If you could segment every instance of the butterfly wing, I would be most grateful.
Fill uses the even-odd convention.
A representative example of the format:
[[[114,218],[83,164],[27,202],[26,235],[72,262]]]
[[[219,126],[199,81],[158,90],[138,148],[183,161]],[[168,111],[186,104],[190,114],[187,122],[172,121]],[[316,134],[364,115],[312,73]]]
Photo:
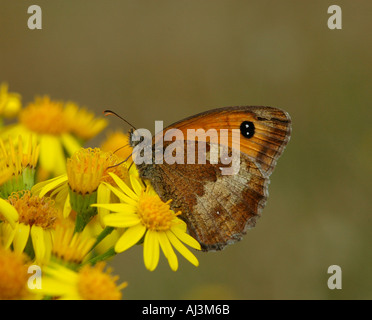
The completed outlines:
[[[175,123],[164,129],[164,132],[172,128],[180,130],[183,136],[187,139],[188,129],[195,129],[193,130],[202,129],[206,131],[212,129],[217,129],[219,136],[219,141],[229,141],[229,148],[239,145],[239,151],[250,157],[260,168],[265,176],[269,176],[272,172],[278,159],[289,141],[291,133],[291,120],[288,113],[277,108],[256,106],[243,106],[241,107],[230,107],[214,109],[209,111],[198,114]],[[234,144],[234,136],[231,136],[232,129],[240,130],[242,124],[244,121],[253,123],[255,129],[252,137],[248,138],[241,136],[239,143]],[[228,139],[224,139],[225,132],[220,129],[228,129]],[[156,135],[154,140],[162,138],[162,135]]]
[[[275,108],[267,107],[229,107],[205,112],[180,121],[164,129],[164,133],[171,129],[179,129],[178,133],[187,139],[188,129],[202,129],[206,131],[214,129],[221,133],[220,129],[240,129],[243,122],[246,121],[254,124],[254,133],[248,138],[241,136],[239,140],[240,164],[238,173],[234,175],[221,175],[221,167],[227,167],[220,161],[212,164],[210,160],[211,141],[205,141],[208,147],[205,151],[207,160],[205,164],[187,164],[186,154],[184,164],[177,163],[171,164],[167,161],[161,164],[142,164],[137,166],[142,178],[150,180],[157,193],[165,201],[172,199],[171,206],[173,210],[182,212],[181,216],[187,222],[190,234],[198,240],[205,251],[222,249],[227,245],[240,240],[247,230],[255,225],[257,219],[260,215],[268,197],[267,187],[269,183],[269,176],[273,170],[277,160],[283,151],[290,138],[291,124],[289,115],[285,112]],[[233,143],[234,136],[230,135],[225,146],[220,143],[217,148],[227,147],[230,151],[237,146]],[[158,139],[163,139],[163,132],[155,136],[153,146]],[[199,137],[195,148],[204,139]],[[169,146],[169,142],[164,144],[164,150]],[[219,135],[219,141],[223,140]]]
[[[207,160],[206,164],[154,164],[146,165],[146,170],[140,170],[141,176],[146,179],[150,179],[155,190],[164,201],[172,199],[171,207],[175,212],[182,211],[181,217],[186,221],[190,234],[200,242],[203,251],[222,250],[227,244],[231,244],[241,239],[248,229],[254,226],[266,202],[267,194],[267,187],[269,180],[263,177],[258,167],[244,155],[240,159],[240,172],[236,175],[222,175],[220,168],[224,164],[210,164]]]

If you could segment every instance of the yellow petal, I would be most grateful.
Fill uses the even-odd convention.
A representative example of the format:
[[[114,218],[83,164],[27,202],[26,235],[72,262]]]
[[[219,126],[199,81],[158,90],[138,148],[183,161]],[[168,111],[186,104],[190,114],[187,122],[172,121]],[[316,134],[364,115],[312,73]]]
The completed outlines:
[[[175,248],[176,250],[180,252],[180,254],[184,256],[189,262],[196,266],[200,265],[196,257],[182,244],[174,234],[174,233],[170,231],[166,231],[166,234],[171,243]]]
[[[40,290],[35,289],[32,291],[36,291],[47,296],[60,296],[71,295],[75,293],[77,289],[78,274],[75,272],[65,267],[52,264],[43,266],[43,271],[42,286]]]
[[[45,250],[45,254],[43,260],[43,262],[46,262],[50,260],[52,249],[52,243],[53,245],[52,238],[53,238],[52,234],[52,230],[44,230],[44,238]]]
[[[178,268],[178,260],[176,255],[172,247],[168,238],[165,233],[166,232],[158,232],[157,234],[161,248],[164,254],[168,261],[170,268],[175,272]]]
[[[149,271],[153,271],[157,267],[159,260],[160,253],[159,250],[159,241],[157,236],[156,231],[148,230],[145,236],[144,243],[144,249],[143,253],[144,257],[144,262],[146,267]]]
[[[66,172],[66,159],[65,152],[61,143],[60,140],[56,139],[56,143],[54,145],[54,151],[56,155],[55,158],[55,167],[53,171],[51,171],[55,173],[55,175],[60,175]]]
[[[115,251],[118,252],[122,252],[128,249],[137,243],[142,238],[146,231],[146,227],[141,224],[138,224],[138,225],[128,228],[119,239],[116,244],[115,247]]]
[[[81,145],[76,138],[75,138],[70,134],[66,133],[61,135],[61,140],[64,147],[67,151],[67,152],[70,156],[74,154],[75,152],[81,148]]]
[[[144,189],[144,188],[139,180],[139,178],[131,175],[130,177],[130,181],[133,189],[135,193],[136,193],[138,197],[140,197]]]
[[[17,141],[19,135],[28,137],[30,133],[23,125],[19,124],[14,124],[16,125],[10,125],[5,128],[1,131],[0,132],[0,138],[4,139],[2,140],[8,139],[8,137],[12,137],[14,139],[13,142],[16,143],[16,139]]]
[[[8,92],[8,84],[6,83],[1,83],[0,88],[0,116],[7,118],[12,118],[16,116],[19,111],[21,107],[21,96],[17,93],[12,92]]]
[[[121,201],[131,205],[136,206],[137,204],[136,200],[134,200],[129,197],[123,193],[123,192],[116,188],[112,186],[111,185],[104,182],[101,183],[103,184],[118,197]]]
[[[8,223],[0,223],[0,240],[2,241],[0,244],[3,248],[8,249],[12,243],[13,242],[16,231],[16,228],[14,228]]]
[[[70,201],[70,196],[68,192],[66,200],[64,204],[63,211],[63,217],[66,218],[68,217],[71,212],[72,209]]]
[[[174,225],[173,223],[174,227],[178,228],[182,231],[185,232],[187,232],[187,225],[184,221],[176,217],[175,218]]]
[[[60,141],[57,137],[46,134],[42,134],[40,140],[40,166],[47,171],[55,173],[56,175],[60,175],[66,171],[66,161],[63,149]]]
[[[55,143],[55,139],[49,135],[41,135],[40,142],[40,151],[39,160],[40,164],[43,168],[44,169],[50,172],[54,171],[55,161],[55,155],[53,151],[54,147],[53,144]]]
[[[135,225],[140,223],[140,219],[137,215],[132,213],[124,214],[117,214],[113,213],[115,214],[110,214],[105,216],[103,220],[106,227],[107,226],[108,226],[120,228],[125,228],[135,226]]]
[[[75,284],[78,279],[78,276],[76,272],[63,266],[64,265],[59,265],[55,263],[50,263],[52,264],[46,265],[43,269],[44,273],[49,276],[53,278],[61,280],[65,283],[71,285]]]
[[[36,261],[39,262],[43,262],[46,252],[46,248],[44,235],[44,231],[41,227],[34,225],[31,228],[31,234],[32,242],[35,254]]]
[[[67,184],[63,184],[59,186],[58,186],[53,190],[51,191],[50,196],[51,198],[55,198],[57,203],[59,203],[63,202],[62,199],[65,200],[68,192],[68,186]]]
[[[118,176],[111,172],[109,172],[109,175],[113,178],[115,182],[123,192],[131,198],[135,200],[138,200],[138,198],[137,194],[130,189]]]
[[[179,240],[180,240],[191,247],[198,250],[201,250],[201,247],[198,241],[185,232],[183,231],[182,227],[173,226],[171,229],[171,230]]]
[[[71,294],[72,291],[77,290],[76,285],[74,286],[68,283],[62,282],[64,281],[54,279],[50,277],[43,277],[42,280],[42,284],[41,289],[34,289],[32,290],[47,296],[51,296],[55,297],[62,296],[69,294]]]
[[[56,204],[60,205],[64,205],[68,196],[69,196],[69,189],[67,184],[63,184],[55,189],[51,194],[50,197],[54,197],[52,196],[55,195],[55,200]]]
[[[30,226],[22,223],[18,223],[16,227],[16,231],[13,242],[14,251],[18,253],[19,253],[23,252],[27,243],[29,237],[30,231]]]
[[[128,213],[126,212],[134,213],[135,211],[135,207],[131,205],[122,203],[108,203],[104,204],[98,203],[97,204],[93,204],[91,205],[92,207],[103,208],[116,213]]]
[[[2,199],[0,199],[0,212],[3,217],[8,221],[10,225],[14,228],[16,224],[16,220],[17,222],[19,218],[19,215],[17,211],[11,204],[6,201]]]
[[[3,111],[3,116],[6,118],[11,118],[15,117],[18,113],[21,107],[21,103],[20,98],[18,95],[14,95],[13,93],[13,95],[9,97],[4,110]]]
[[[32,194],[37,195],[41,192],[42,188],[47,185],[50,181],[51,180],[45,180],[47,181],[43,181],[38,183],[34,185],[31,189]]]
[[[97,194],[97,203],[109,203],[111,198],[111,193],[110,189],[105,185],[106,184],[100,183],[98,187]],[[103,217],[110,213],[110,212],[108,209],[100,207],[98,207],[98,213],[99,221],[102,227],[104,227],[103,221]]]
[[[130,166],[129,170],[129,174],[134,176],[139,177],[139,173],[136,167],[136,165],[131,165],[133,166],[128,165]]]
[[[68,180],[67,174],[63,174],[55,178],[48,180],[49,182],[42,187],[40,191],[39,197],[44,197],[47,193],[63,184],[67,182]]]

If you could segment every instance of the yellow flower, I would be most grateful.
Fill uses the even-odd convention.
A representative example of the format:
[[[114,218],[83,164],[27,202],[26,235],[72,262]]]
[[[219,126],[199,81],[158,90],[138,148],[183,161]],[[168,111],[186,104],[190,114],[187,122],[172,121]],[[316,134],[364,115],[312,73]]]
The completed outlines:
[[[131,155],[133,151],[133,149],[130,145],[129,140],[129,135],[118,131],[109,134],[104,142],[102,143],[101,148],[104,151],[110,151],[117,155],[120,158],[124,160],[128,159],[128,164],[130,165],[132,161]]]
[[[71,220],[63,219],[56,224],[53,243],[52,251],[52,255],[67,264],[73,264],[77,265],[81,264],[88,255],[94,244],[96,240],[95,238],[91,237],[89,233],[84,231],[82,232],[74,232],[74,225]]]
[[[124,179],[128,179],[128,171],[125,165],[114,166],[120,162],[117,156],[109,152],[102,151],[98,148],[93,149],[88,148],[86,149],[81,149],[72,156],[71,158],[67,160],[67,173],[69,185],[72,191],[82,194],[86,194],[91,193],[97,190],[101,182],[105,181],[110,183],[113,182],[111,178],[108,174],[108,172],[115,172]]]
[[[32,138],[30,135],[28,145],[24,150],[21,136],[18,136],[18,144],[15,148],[10,137],[8,143],[4,143],[0,138],[0,195],[2,198],[6,198],[13,192],[27,189],[28,191],[34,184],[34,175],[39,153],[39,145],[32,142]]]
[[[53,297],[57,299],[70,300],[120,300],[122,296],[121,290],[127,286],[127,283],[117,284],[118,276],[111,276],[111,270],[104,271],[105,263],[101,262],[96,264],[95,266],[85,265],[79,271],[74,271],[64,266],[54,263],[49,264],[43,268],[42,286],[41,289],[35,289],[34,291],[44,295]]]
[[[8,92],[8,84],[3,82],[0,86],[0,117],[11,118],[15,117],[18,113],[21,108],[21,97],[20,95],[16,93],[12,93]]]
[[[71,213],[71,195],[73,195],[69,190],[78,195],[90,195],[96,192],[98,201],[103,202],[109,202],[111,196],[110,191],[102,182],[107,182],[110,184],[115,184],[108,172],[114,172],[124,180],[128,182],[128,170],[125,163],[117,165],[120,161],[118,157],[109,152],[104,152],[97,148],[93,149],[89,148],[85,149],[81,148],[67,161],[67,174],[62,175],[53,179],[39,183],[32,188],[32,192],[42,197],[50,193],[51,196],[56,198],[56,203],[62,203],[63,207],[63,216],[66,217]],[[104,209],[100,213],[105,214]]]
[[[81,139],[88,140],[94,137],[102,131],[107,125],[107,120],[103,118],[95,118],[95,115],[91,112],[90,112],[85,108],[80,109],[76,104],[72,102],[68,102],[65,106],[65,116],[66,120],[70,123],[70,128],[71,132]]]
[[[88,135],[79,135],[80,130],[89,132],[89,137],[99,132],[107,124],[105,119],[98,120],[94,119],[92,114],[85,111],[81,111],[77,110],[78,106],[74,105],[75,114],[71,112],[71,103],[66,105],[64,102],[51,100],[47,95],[43,97],[38,97],[21,111],[19,117],[19,124],[6,127],[1,134],[3,137],[34,134],[37,138],[40,144],[40,166],[41,172],[46,172],[55,176],[65,173],[66,169],[66,159],[65,154],[71,155],[80,148],[82,143],[79,139],[84,140]],[[94,123],[100,122],[99,127]]]
[[[171,269],[175,272],[178,268],[178,260],[173,247],[191,263],[197,267],[199,263],[195,256],[190,252],[182,242],[197,250],[201,249],[200,245],[196,240],[186,233],[186,224],[177,217],[180,213],[176,213],[170,209],[169,202],[164,203],[156,193],[151,186],[143,187],[140,178],[130,175],[133,190],[126,185],[121,179],[114,174],[110,173],[120,190],[107,184],[108,188],[117,195],[121,203],[98,204],[92,205],[103,208],[114,212],[102,218],[106,226],[126,229],[115,245],[115,252],[123,252],[139,242],[144,236],[144,261],[146,268],[152,271],[157,267],[160,253],[159,245],[167,259]]]
[[[50,258],[53,234],[56,221],[59,218],[58,211],[54,206],[54,202],[49,198],[41,198],[31,195],[30,191],[25,191],[22,193],[14,193],[6,200],[0,199],[0,220],[3,220],[2,233],[7,236],[3,241],[8,247],[11,242],[15,252],[20,253],[24,251],[32,258],[35,258],[38,263],[42,263],[46,261]],[[11,225],[11,229],[6,224]]]
[[[33,299],[28,290],[27,285],[30,274],[28,274],[28,270],[29,264],[26,256],[22,253],[16,253],[3,247],[0,244],[0,300],[10,300]]]

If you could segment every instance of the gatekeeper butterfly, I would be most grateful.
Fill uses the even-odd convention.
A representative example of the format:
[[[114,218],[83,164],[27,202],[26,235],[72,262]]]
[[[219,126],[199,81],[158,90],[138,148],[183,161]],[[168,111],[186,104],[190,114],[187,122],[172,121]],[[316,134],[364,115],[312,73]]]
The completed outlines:
[[[140,177],[145,180],[149,180],[157,193],[164,202],[172,198],[171,207],[175,212],[182,211],[181,217],[187,224],[189,232],[193,237],[197,239],[204,251],[221,250],[226,246],[240,240],[247,230],[254,227],[266,203],[268,192],[269,178],[291,135],[291,120],[288,113],[277,108],[261,106],[241,106],[214,109],[184,119],[169,126],[152,138],[151,144],[153,161],[146,163],[136,164]],[[155,162],[156,143],[169,129],[173,129],[182,134],[183,139],[187,139],[188,130],[192,129],[196,130],[201,129],[206,133],[210,129],[218,131],[218,151],[222,147],[227,148],[229,155],[237,151],[239,156],[239,167],[235,174],[224,175],[221,171],[226,165],[220,158],[217,162],[211,160],[212,144],[217,143],[206,138],[204,142],[206,147],[202,156],[206,159],[205,163],[170,163],[166,161],[159,163]],[[134,147],[140,142],[133,140],[133,130],[130,137],[130,144]],[[165,150],[172,142],[164,141],[161,152]],[[198,145],[203,139],[199,138],[194,144]],[[238,131],[238,137],[230,133]],[[185,155],[187,144],[184,140]]]

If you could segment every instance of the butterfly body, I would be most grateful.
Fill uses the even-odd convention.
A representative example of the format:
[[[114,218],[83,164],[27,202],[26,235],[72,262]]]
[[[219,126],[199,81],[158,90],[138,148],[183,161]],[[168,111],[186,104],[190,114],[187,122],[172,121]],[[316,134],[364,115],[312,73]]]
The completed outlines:
[[[187,223],[190,234],[198,240],[204,251],[219,250],[241,239],[248,229],[253,228],[265,205],[268,195],[269,177],[290,138],[291,130],[291,121],[289,116],[286,112],[276,108],[268,107],[230,107],[211,110],[185,119],[175,123],[164,129],[162,133],[156,134],[152,141],[153,157],[151,163],[136,164],[141,177],[150,181],[152,185],[163,201],[172,199],[171,206],[173,210],[182,212],[181,216]],[[162,139],[165,132],[170,129],[176,129],[181,132],[185,143],[184,161],[180,163],[156,163],[155,158],[156,152],[165,151],[173,141],[164,141],[159,151],[156,143],[157,139]],[[187,134],[190,129],[202,129],[206,132],[210,129],[216,129],[219,135],[217,142],[200,137],[195,143],[196,155],[202,150],[206,163],[187,163]],[[222,171],[230,166],[220,159],[216,162],[211,160],[214,152],[222,153],[223,149],[228,151],[228,155],[238,151],[238,169],[233,174],[225,175]],[[205,143],[208,148],[202,149],[197,149],[200,143]],[[239,137],[232,135],[232,129],[239,130]],[[136,145],[131,138],[132,146]],[[229,129],[229,131],[219,129]]]

